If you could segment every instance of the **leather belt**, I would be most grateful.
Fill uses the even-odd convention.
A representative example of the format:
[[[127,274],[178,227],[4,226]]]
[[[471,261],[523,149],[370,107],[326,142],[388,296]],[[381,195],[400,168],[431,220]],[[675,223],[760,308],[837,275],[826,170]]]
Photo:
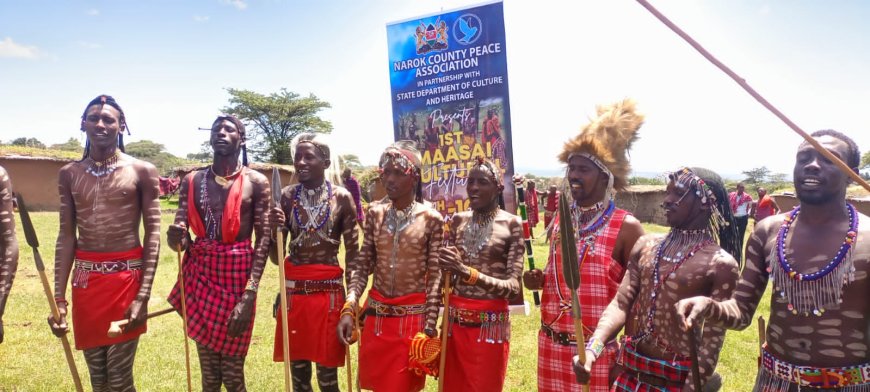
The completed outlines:
[[[93,273],[111,274],[131,270],[142,269],[143,262],[140,258],[136,260],[118,261],[92,262],[79,260],[75,260],[75,269],[83,271],[87,271]]]
[[[367,307],[363,313],[368,316],[400,317],[411,315],[417,315],[425,313],[425,304],[401,305],[390,305],[382,303],[373,299],[369,298]]]
[[[305,295],[320,292],[342,292],[344,289],[341,278],[335,278],[337,279],[323,280],[285,280],[285,286],[290,294],[300,294]]]
[[[541,326],[541,330],[545,335],[556,343],[561,345],[568,346],[576,346],[577,344],[576,334],[572,333],[562,332],[558,332],[546,325],[542,324]]]

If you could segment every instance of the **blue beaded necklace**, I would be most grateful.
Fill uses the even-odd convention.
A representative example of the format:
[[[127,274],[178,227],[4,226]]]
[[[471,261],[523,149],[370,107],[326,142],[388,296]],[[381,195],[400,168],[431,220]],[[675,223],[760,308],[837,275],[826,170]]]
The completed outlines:
[[[785,217],[777,237],[776,245],[772,251],[771,259],[775,258],[777,262],[770,265],[767,270],[774,276],[774,290],[780,293],[780,297],[788,299],[787,309],[794,314],[821,316],[827,307],[835,306],[842,302],[841,296],[843,286],[853,280],[855,269],[851,259],[851,249],[857,237],[858,225],[858,218],[855,208],[847,202],[846,207],[849,217],[849,228],[842,243],[834,257],[822,268],[815,272],[806,274],[797,272],[785,255],[785,243],[789,232],[800,211],[800,206],[795,207],[791,213]]]

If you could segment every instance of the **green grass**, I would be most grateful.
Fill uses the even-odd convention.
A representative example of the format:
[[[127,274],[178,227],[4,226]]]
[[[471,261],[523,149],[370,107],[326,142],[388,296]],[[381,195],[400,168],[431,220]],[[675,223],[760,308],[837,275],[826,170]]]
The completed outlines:
[[[49,311],[34,264],[31,250],[27,247],[19,224],[17,228],[21,246],[18,274],[10,296],[4,319],[6,339],[0,346],[0,391],[68,391],[74,390],[60,343],[50,332],[45,321]],[[141,337],[135,367],[136,387],[141,391],[179,391],[185,389],[184,343],[180,317],[171,314],[150,320],[148,333]],[[277,269],[271,263],[266,269],[262,282],[252,344],[247,360],[246,371],[248,389],[252,391],[278,391],[283,385],[282,365],[271,361],[274,327],[271,308],[278,285]],[[533,309],[529,317],[513,317],[511,351],[505,391],[534,391],[536,386],[538,312]],[[756,369],[757,343],[757,329],[754,324],[746,330],[729,332],[718,369],[725,381],[724,391],[750,391]],[[176,255],[163,248],[149,306],[151,312],[168,307],[165,299],[175,281],[177,270]],[[57,214],[52,212],[31,214],[41,242],[40,252],[48,267],[49,280],[53,283],[52,268],[58,224]],[[547,247],[540,235],[533,248],[540,267],[546,262]],[[76,364],[83,382],[89,386],[87,371],[81,352],[75,351]],[[191,346],[192,375],[195,389],[199,389],[199,371],[195,348]],[[665,232],[665,227],[645,225],[647,232]],[[437,391],[437,381],[428,379],[426,391]],[[340,387],[346,391],[344,369],[339,372]],[[163,214],[163,230],[171,222],[173,215]],[[768,308],[766,301],[760,307],[760,314],[767,314]],[[531,292],[525,291],[526,300],[531,303]]]

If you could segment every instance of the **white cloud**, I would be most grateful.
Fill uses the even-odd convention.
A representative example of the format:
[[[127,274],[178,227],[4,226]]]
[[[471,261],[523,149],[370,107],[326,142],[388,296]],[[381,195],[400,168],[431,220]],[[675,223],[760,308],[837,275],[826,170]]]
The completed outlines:
[[[233,6],[239,10],[245,10],[248,6],[248,4],[243,0],[221,0],[221,3]]]
[[[97,9],[90,9],[86,11],[86,14],[90,16],[96,16],[100,15],[100,11]]]
[[[40,51],[36,46],[23,45],[14,42],[11,37],[7,37],[0,42],[0,58],[6,57],[7,58],[13,58],[36,59],[43,56]]]
[[[764,15],[769,15],[771,11],[772,10],[770,5],[768,4],[764,4],[759,10],[759,14]]]
[[[91,42],[85,41],[77,41],[76,44],[81,47],[88,49],[97,49],[102,48],[102,45],[98,43]]]
[[[193,18],[194,21],[199,23],[206,22],[211,18],[208,16],[194,15]]]

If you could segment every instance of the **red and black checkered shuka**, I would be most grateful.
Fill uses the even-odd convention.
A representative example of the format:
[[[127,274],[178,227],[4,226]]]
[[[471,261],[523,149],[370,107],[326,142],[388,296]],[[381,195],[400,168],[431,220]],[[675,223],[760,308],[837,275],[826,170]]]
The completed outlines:
[[[188,249],[185,254],[183,266],[183,278],[186,297],[186,307],[188,319],[188,335],[195,341],[220,354],[232,356],[245,356],[250,344],[254,316],[248,328],[239,336],[234,338],[228,336],[228,322],[235,306],[240,302],[252,269],[254,253],[250,240],[228,243],[207,239],[197,239]],[[176,308],[180,310],[180,291],[177,283],[167,300]]]
[[[678,357],[671,361],[647,357],[636,352],[636,345],[626,340],[619,357],[619,362],[625,369],[617,378],[613,385],[612,391],[619,392],[679,392],[683,390],[683,386],[690,372],[691,360],[683,357]],[[643,375],[649,375],[658,379],[670,381],[673,385],[668,387],[651,385],[642,381]],[[639,373],[641,378],[637,378]]]
[[[595,240],[594,252],[588,255],[580,269],[581,283],[578,292],[582,313],[582,321],[587,338],[594,331],[603,312],[614,297],[625,271],[621,264],[611,257],[619,231],[625,218],[629,214],[626,210],[616,209],[607,225]],[[552,230],[548,263],[544,270],[544,283],[542,292],[541,321],[558,333],[574,333],[574,325],[571,316],[571,304],[570,289],[566,286],[562,273],[562,262],[559,229]],[[538,338],[538,390],[542,392],[557,391],[581,391],[582,385],[577,382],[572,367],[572,357],[577,354],[577,345],[563,345],[555,342],[541,331]],[[606,346],[605,350],[593,365],[590,386],[590,392],[607,392],[609,388],[609,372],[615,362],[616,346],[613,342]],[[553,227],[558,229],[559,219],[558,212],[554,217]],[[582,245],[578,242],[577,248],[582,250]]]

